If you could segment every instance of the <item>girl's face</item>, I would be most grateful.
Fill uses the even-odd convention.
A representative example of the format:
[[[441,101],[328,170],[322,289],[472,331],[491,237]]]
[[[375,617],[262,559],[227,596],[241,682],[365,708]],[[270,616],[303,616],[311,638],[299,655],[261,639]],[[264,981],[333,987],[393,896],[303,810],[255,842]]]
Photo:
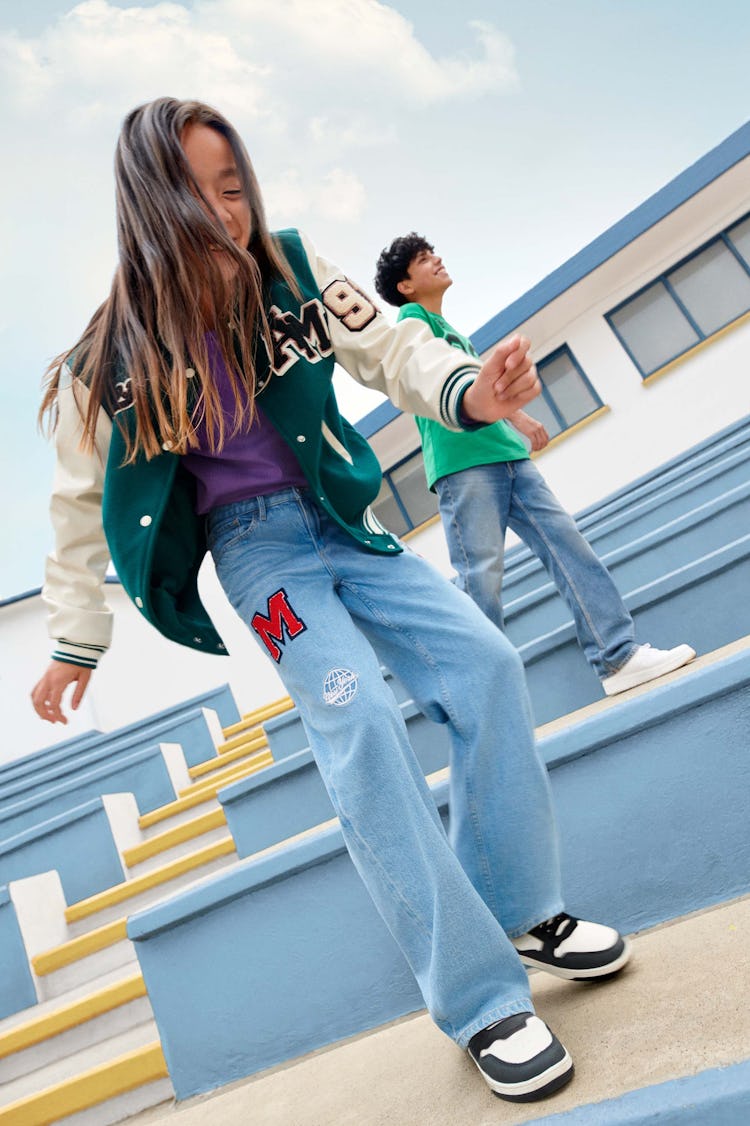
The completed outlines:
[[[247,248],[251,232],[251,213],[231,146],[224,135],[204,124],[198,123],[186,126],[181,137],[181,143],[192,172],[198,185],[218,216],[230,238],[240,247]],[[213,251],[219,258],[222,271],[229,281],[236,271],[236,265],[220,248]]]

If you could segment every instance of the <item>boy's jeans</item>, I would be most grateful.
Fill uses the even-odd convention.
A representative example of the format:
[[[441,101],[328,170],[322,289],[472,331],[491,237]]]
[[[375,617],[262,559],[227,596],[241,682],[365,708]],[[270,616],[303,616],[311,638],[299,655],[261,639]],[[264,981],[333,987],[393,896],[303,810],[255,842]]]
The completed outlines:
[[[209,542],[220,581],[235,609],[273,660],[304,721],[315,757],[339,818],[348,850],[378,909],[412,968],[434,1021],[463,1048],[476,1031],[505,1016],[532,1009],[527,976],[507,935],[516,936],[562,909],[556,838],[546,771],[536,752],[522,665],[513,647],[467,598],[413,552],[379,557],[358,545],[298,489],[222,506],[209,516]],[[413,751],[395,697],[382,678],[380,660],[397,675],[429,718],[448,725],[451,737],[450,846]]]
[[[605,678],[620,669],[636,649],[634,623],[607,569],[584,538],[571,516],[563,509],[530,459],[476,466],[442,477],[436,484],[441,516],[452,564],[458,575],[457,586],[468,594],[498,628],[504,629],[501,593],[504,565],[504,539],[509,526],[540,559],[572,612],[578,639],[586,658],[599,678]]]

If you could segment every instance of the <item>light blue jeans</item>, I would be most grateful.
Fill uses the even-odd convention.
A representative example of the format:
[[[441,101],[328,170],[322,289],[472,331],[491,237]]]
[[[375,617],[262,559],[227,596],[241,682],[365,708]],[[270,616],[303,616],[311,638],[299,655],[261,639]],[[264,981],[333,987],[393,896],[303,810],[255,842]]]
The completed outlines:
[[[522,664],[513,647],[466,596],[410,550],[384,558],[358,545],[302,492],[294,488],[217,508],[208,518],[209,544],[224,591],[279,672],[304,721],[316,761],[339,818],[349,853],[378,909],[411,966],[434,1021],[461,1046],[490,1022],[521,1011],[533,1011],[526,974],[509,939],[562,910],[556,833],[546,770],[536,751]],[[381,661],[398,676],[425,714],[451,731],[450,843],[410,743],[399,707],[380,670]]]
[[[456,585],[468,594],[499,629],[505,628],[501,595],[504,567],[504,540],[507,527],[511,528],[540,559],[573,614],[577,636],[586,658],[598,677],[605,678],[620,669],[636,649],[634,623],[607,569],[584,538],[572,517],[562,508],[531,460],[518,460],[474,467],[444,476],[436,484],[439,506],[452,564],[458,576]]]

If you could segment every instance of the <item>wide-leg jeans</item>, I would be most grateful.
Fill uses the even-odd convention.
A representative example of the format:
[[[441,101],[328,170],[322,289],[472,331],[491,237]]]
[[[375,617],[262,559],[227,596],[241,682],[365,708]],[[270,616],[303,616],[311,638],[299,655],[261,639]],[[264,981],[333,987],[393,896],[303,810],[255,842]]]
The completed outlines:
[[[577,637],[588,662],[599,678],[605,678],[620,669],[636,649],[634,623],[609,572],[581,533],[572,517],[564,510],[530,459],[476,466],[442,477],[436,484],[441,518],[459,589],[465,591],[500,630],[505,628],[501,593],[504,569],[504,541],[507,527],[512,529],[540,559],[573,615]]]
[[[512,646],[467,597],[412,551],[379,556],[359,545],[301,491],[293,488],[214,509],[208,520],[209,544],[221,583],[229,599],[278,670],[303,719],[318,766],[338,816],[349,853],[376,906],[412,968],[432,1018],[462,1048],[476,1031],[517,1011],[532,1011],[527,975],[510,940],[562,909],[557,841],[546,770],[536,751],[522,663]],[[393,670],[425,714],[450,732],[450,841],[412,748],[398,704],[381,673],[380,662]]]

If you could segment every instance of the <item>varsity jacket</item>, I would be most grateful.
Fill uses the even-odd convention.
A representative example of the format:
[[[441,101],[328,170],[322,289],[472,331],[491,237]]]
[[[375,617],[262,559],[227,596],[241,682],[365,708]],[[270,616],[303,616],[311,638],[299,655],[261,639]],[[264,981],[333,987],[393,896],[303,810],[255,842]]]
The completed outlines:
[[[55,660],[93,668],[111,641],[112,615],[104,596],[104,580],[110,557],[125,590],[143,616],[169,639],[205,652],[225,653],[224,645],[198,595],[197,574],[206,551],[205,519],[195,513],[195,484],[178,455],[167,450],[150,460],[142,456],[126,466],[123,430],[135,424],[127,374],[119,373],[110,415],[103,406],[98,415],[93,453],[79,449],[88,390],[67,367],[58,393],[57,458],[51,505],[56,547],[48,559],[43,590]],[[463,395],[474,380],[481,363],[434,337],[426,325],[412,318],[391,327],[374,303],[335,266],[322,259],[298,231],[286,230],[275,235],[296,277],[301,299],[279,280],[271,284],[267,310],[273,339],[273,356],[260,347],[256,356],[257,390],[266,416],[295,453],[315,501],[359,543],[376,554],[394,554],[402,549],[397,539],[379,524],[370,507],[380,488],[381,474],[377,459],[365,439],[339,413],[331,382],[336,361],[361,384],[385,393],[401,410],[437,419],[452,429],[461,429],[460,408]]]

